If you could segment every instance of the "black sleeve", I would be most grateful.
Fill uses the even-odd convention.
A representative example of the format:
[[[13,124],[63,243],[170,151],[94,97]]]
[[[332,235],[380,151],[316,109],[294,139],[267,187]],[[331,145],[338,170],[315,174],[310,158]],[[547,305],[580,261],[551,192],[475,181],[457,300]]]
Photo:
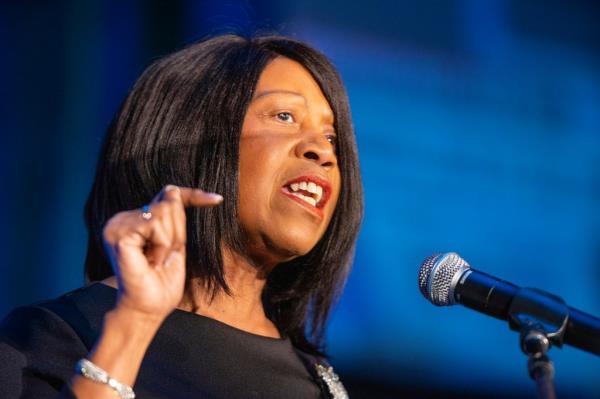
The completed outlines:
[[[78,360],[86,355],[88,351],[77,334],[73,330],[64,320],[49,310],[42,307],[30,306],[16,309],[5,318],[0,325],[0,397],[7,399],[75,399],[67,384],[74,372],[74,365]]]

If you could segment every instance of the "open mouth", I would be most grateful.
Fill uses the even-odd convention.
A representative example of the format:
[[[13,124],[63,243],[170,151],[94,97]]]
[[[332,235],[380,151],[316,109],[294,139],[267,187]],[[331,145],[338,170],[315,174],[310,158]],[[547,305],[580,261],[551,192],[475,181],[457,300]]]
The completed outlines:
[[[285,193],[298,199],[314,208],[321,210],[327,202],[331,193],[331,189],[329,183],[319,178],[312,176],[302,176],[289,182],[284,185],[284,191]]]

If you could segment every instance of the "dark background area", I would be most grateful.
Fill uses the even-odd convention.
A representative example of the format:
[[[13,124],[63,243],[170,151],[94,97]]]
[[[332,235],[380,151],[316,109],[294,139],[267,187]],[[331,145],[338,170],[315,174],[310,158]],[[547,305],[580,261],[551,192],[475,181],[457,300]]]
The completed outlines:
[[[82,285],[86,237],[82,218],[83,204],[91,185],[100,140],[114,113],[137,77],[153,60],[208,35],[229,32],[246,34],[274,31],[307,41],[330,56],[347,84],[359,146],[366,197],[366,212],[353,270],[344,295],[333,316],[329,336],[331,359],[353,398],[534,398],[536,390],[526,371],[526,359],[518,347],[518,337],[506,324],[462,308],[435,308],[420,297],[416,275],[422,259],[434,252],[457,251],[476,268],[520,285],[538,287],[561,296],[572,306],[600,316],[600,3],[593,1],[490,0],[434,1],[202,1],[104,1],[4,2],[0,6],[0,135],[1,221],[0,318],[16,306],[52,297]],[[600,358],[573,348],[552,349],[559,398],[600,398]]]

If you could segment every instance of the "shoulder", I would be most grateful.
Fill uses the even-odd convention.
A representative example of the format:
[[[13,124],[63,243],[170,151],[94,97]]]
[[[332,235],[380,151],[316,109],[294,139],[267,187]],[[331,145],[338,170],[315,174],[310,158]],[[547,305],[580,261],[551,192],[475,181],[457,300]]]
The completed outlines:
[[[46,398],[55,397],[71,376],[74,363],[88,351],[71,327],[56,314],[45,308],[36,306],[26,306],[14,310],[6,317],[0,325],[0,390],[2,398]]]
[[[14,310],[4,319],[0,325],[0,342],[8,344],[23,352],[30,351],[36,351],[36,349],[45,349],[47,342],[60,337],[68,338],[71,332],[69,326],[57,315],[53,312],[43,307],[32,305],[18,308]]]
[[[0,339],[13,345],[23,350],[43,350],[40,346],[53,341],[58,341],[66,343],[82,342],[87,346],[91,346],[95,340],[95,336],[100,330],[104,314],[114,306],[116,291],[101,284],[92,284],[64,294],[55,299],[21,307],[14,310],[0,323]]]
[[[110,300],[110,296],[97,283],[64,294],[57,298],[17,308],[10,312],[0,324],[0,341],[5,347],[9,346],[28,357],[33,356],[39,358],[41,354],[60,353],[66,348],[85,347],[85,335],[97,331],[100,327],[104,313],[113,305]]]
[[[114,294],[108,286],[106,290],[94,284],[65,294],[55,299],[17,308],[8,314],[0,324],[0,392],[2,397],[51,397],[58,392],[71,375],[75,362],[89,351],[98,333],[104,313],[114,305]]]

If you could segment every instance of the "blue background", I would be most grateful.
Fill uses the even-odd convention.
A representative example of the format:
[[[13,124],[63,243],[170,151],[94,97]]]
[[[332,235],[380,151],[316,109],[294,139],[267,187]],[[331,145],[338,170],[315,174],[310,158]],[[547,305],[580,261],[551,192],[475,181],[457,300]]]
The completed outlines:
[[[526,359],[518,347],[518,337],[505,323],[460,307],[436,308],[423,299],[417,289],[417,271],[422,259],[433,252],[458,251],[473,267],[520,285],[542,288],[563,297],[570,305],[600,317],[600,5],[592,1],[491,0],[433,1],[242,1],[96,1],[4,3],[0,8],[0,124],[1,211],[0,317],[16,306],[51,297],[81,285],[86,239],[82,218],[83,204],[91,185],[99,143],[116,108],[142,70],[155,59],[209,34],[231,31],[242,33],[277,31],[309,42],[327,54],[340,70],[349,93],[359,147],[366,198],[366,214],[357,249],[354,268],[329,329],[329,347],[334,364],[354,397],[426,398],[443,397],[535,397],[535,388],[526,371]],[[600,357],[567,347],[549,352],[556,365],[558,397],[600,398]]]

